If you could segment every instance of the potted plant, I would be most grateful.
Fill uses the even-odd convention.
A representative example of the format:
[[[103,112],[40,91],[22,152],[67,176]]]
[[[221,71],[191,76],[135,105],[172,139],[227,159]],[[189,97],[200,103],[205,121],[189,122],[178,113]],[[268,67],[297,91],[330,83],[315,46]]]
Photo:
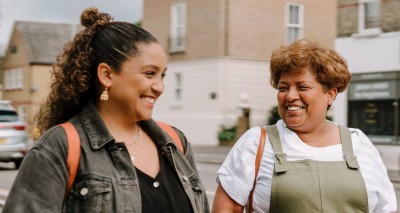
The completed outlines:
[[[218,132],[218,139],[220,143],[220,145],[225,146],[232,146],[236,141],[236,137],[235,139],[236,133],[236,126],[228,127],[226,127],[222,125],[220,130]]]

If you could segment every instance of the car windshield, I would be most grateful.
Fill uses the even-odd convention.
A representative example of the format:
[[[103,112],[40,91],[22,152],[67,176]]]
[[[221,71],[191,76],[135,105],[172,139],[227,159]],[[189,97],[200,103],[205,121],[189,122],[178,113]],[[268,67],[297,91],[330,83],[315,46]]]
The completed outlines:
[[[0,110],[0,122],[13,122],[18,121],[18,116],[16,112],[14,111]]]

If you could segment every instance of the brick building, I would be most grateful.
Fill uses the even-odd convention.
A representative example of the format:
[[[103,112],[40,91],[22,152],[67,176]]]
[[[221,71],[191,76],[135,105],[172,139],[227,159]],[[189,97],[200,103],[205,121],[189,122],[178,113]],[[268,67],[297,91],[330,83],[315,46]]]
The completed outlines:
[[[336,1],[326,0],[299,0],[295,1],[279,0],[206,0],[201,1],[181,0],[145,0],[144,7],[143,27],[157,37],[169,56],[169,66],[167,76],[165,80],[166,88],[155,109],[155,118],[166,121],[183,130],[193,144],[218,145],[217,132],[221,125],[229,126],[234,124],[240,112],[239,107],[246,105],[250,106],[251,112],[250,126],[265,125],[268,112],[276,103],[276,92],[269,84],[269,60],[272,50],[283,44],[288,43],[300,38],[306,38],[314,40],[325,46],[333,48],[336,35],[336,18],[337,6]]]
[[[47,96],[49,91],[50,77],[52,67],[56,60],[56,56],[62,52],[62,49],[66,41],[71,40],[77,31],[79,26],[78,25],[24,21],[17,21],[14,25],[13,31],[5,55],[1,72],[0,71],[3,87],[3,99],[12,101],[12,103],[18,110],[20,114],[27,123],[29,130],[32,126],[34,116]]]

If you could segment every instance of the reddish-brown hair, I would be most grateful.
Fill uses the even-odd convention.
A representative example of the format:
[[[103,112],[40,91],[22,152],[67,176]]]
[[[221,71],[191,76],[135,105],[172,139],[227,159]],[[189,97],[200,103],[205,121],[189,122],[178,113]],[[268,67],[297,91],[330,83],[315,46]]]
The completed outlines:
[[[331,49],[321,47],[317,43],[304,39],[295,42],[289,45],[283,45],[273,51],[272,53],[270,65],[270,84],[276,89],[282,74],[304,72],[305,69],[309,69],[315,77],[318,82],[323,85],[324,89],[337,88],[337,92],[343,92],[347,87],[350,81],[351,77],[347,64],[344,58],[340,56],[337,52]]]

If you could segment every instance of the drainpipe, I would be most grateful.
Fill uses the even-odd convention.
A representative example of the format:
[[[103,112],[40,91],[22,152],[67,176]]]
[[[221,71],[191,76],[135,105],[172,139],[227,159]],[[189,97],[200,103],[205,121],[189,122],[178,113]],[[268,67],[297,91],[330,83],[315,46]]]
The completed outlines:
[[[400,142],[400,141],[398,141],[399,137],[399,127],[400,129],[399,122],[399,103],[396,101],[394,101],[392,105],[393,105],[394,109],[394,139],[395,139],[394,142],[398,142],[396,143]]]
[[[229,54],[229,4],[230,6],[229,1],[231,0],[225,0],[224,3],[225,4],[224,7],[225,12],[224,13],[224,56],[228,56]]]

